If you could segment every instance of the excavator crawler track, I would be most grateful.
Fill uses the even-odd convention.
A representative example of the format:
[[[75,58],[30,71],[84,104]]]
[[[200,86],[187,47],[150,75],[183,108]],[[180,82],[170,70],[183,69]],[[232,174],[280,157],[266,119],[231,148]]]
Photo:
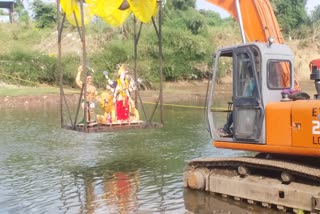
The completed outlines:
[[[291,210],[294,212],[301,210],[314,213],[320,213],[320,172],[317,166],[310,164],[303,164],[296,160],[290,162],[286,159],[266,159],[266,157],[245,157],[223,158],[200,158],[190,161],[186,166],[184,172],[184,186],[193,189],[198,189],[220,194],[223,196],[229,196],[239,200],[245,200],[249,203],[259,204],[265,207],[269,208],[273,207],[279,210]]]

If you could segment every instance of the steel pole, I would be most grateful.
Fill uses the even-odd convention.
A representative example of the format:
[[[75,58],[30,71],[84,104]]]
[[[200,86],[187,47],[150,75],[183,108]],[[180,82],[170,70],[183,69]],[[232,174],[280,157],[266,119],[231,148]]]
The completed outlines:
[[[158,5],[159,9],[159,61],[160,79],[160,99],[159,97],[160,103],[160,120],[163,125],[164,123],[164,118],[163,111],[164,113],[163,106],[163,63],[162,65],[163,61],[162,44],[162,0],[157,0]]]

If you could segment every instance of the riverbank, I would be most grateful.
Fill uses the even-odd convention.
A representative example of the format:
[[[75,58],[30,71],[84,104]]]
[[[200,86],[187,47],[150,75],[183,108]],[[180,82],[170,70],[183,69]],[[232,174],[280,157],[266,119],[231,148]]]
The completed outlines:
[[[32,107],[40,106],[44,104],[49,105],[59,105],[60,99],[59,88],[46,87],[46,86],[29,89],[22,87],[11,86],[11,88],[0,87],[0,109],[7,108],[14,108],[23,106]],[[163,83],[163,99],[165,104],[176,104],[183,103],[197,99],[198,100],[202,100],[206,97],[208,81],[192,81],[170,82]],[[159,90],[148,90],[139,92],[143,102],[157,102],[160,92]],[[307,93],[312,97],[316,93],[313,81],[305,80],[300,83],[302,90]],[[215,85],[219,94],[223,95],[232,93],[232,86],[230,82],[226,82]],[[79,99],[79,95],[80,91],[76,89],[67,89],[64,91],[69,102],[77,102]],[[38,91],[33,95],[25,95],[29,91]]]
[[[13,86],[0,87],[0,109],[7,108],[12,108],[19,107],[23,106],[34,107],[40,106],[44,104],[53,105],[59,105],[60,101],[60,93],[59,88],[38,87],[32,88],[21,87]],[[207,81],[183,81],[181,82],[168,82],[163,84],[163,93],[164,103],[173,103],[177,104],[181,102],[184,102],[192,100],[196,98],[203,99],[205,98],[207,89]],[[159,90],[147,90],[145,91],[140,91],[139,93],[144,103],[145,102],[156,102],[159,96],[160,92]],[[65,92],[68,101],[75,103],[79,100],[80,90],[78,89],[66,89]],[[229,83],[220,87],[219,86],[220,90],[227,90],[227,88],[231,89]],[[34,95],[26,95],[28,92]]]

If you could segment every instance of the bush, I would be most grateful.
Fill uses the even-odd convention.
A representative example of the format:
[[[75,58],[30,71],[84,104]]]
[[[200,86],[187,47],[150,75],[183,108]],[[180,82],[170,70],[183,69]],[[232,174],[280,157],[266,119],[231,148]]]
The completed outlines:
[[[73,87],[77,87],[75,83],[75,79],[77,72],[78,66],[80,65],[80,61],[79,56],[75,55],[69,55],[71,54],[62,56],[62,60],[61,61],[62,65],[63,79],[63,84],[66,85]],[[58,85],[59,83],[58,68],[55,72],[57,77],[57,80],[56,84]]]
[[[164,53],[164,62],[165,60],[164,71],[165,79],[168,80],[189,79],[191,77],[198,76],[198,73],[195,68],[196,63],[202,62],[209,63],[213,50],[212,44],[210,44],[208,40],[200,35],[194,35],[188,31],[183,31],[164,27],[164,34],[167,36],[163,39]],[[170,38],[175,38],[174,40]]]
[[[1,70],[4,74],[6,82],[14,83],[21,85],[34,85],[41,84],[58,85],[59,83],[58,79],[57,62],[57,58],[54,56],[45,55],[39,52],[26,52],[21,50],[17,50],[5,55],[0,55],[0,60]],[[64,75],[64,83],[68,85],[72,85],[74,81],[74,76],[71,77],[71,73],[67,71]],[[66,57],[63,61],[63,65],[70,65],[70,58]]]
[[[189,8],[188,10],[184,11],[177,11],[172,15],[171,19],[167,19],[164,23],[164,27],[165,26],[170,28],[179,29],[183,31],[186,30],[186,29],[194,34],[205,34],[207,30],[206,18],[197,11],[193,9]]]

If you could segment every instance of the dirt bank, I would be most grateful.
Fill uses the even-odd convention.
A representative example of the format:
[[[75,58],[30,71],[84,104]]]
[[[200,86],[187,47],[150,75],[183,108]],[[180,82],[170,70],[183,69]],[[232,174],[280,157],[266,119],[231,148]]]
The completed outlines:
[[[165,83],[163,87],[163,91],[164,103],[177,103],[186,101],[191,100],[197,97],[201,99],[205,97],[207,88],[207,81],[194,81],[190,82],[183,82]],[[23,106],[28,107],[38,107],[44,105],[54,105],[58,106],[60,102],[60,94],[49,95],[33,96],[0,96],[0,109],[7,108],[14,108]],[[143,102],[156,102],[158,99],[160,91],[158,90],[149,90],[145,91],[141,91],[139,92]],[[79,99],[79,93],[66,95],[67,101],[73,103],[77,103]],[[224,89],[229,86],[226,85],[220,88]]]
[[[48,106],[58,106],[60,102],[60,95],[43,95],[39,96],[0,96],[0,109],[9,109],[14,108],[29,107],[33,108],[34,107],[41,107],[45,105]],[[75,102],[79,98],[79,94],[70,94],[66,96],[69,98],[67,99]]]
[[[196,99],[205,99],[207,90],[207,81],[185,81],[183,82],[173,82],[165,83],[163,87],[163,93],[164,103],[171,103],[177,104],[185,102]],[[38,107],[43,105],[58,106],[60,102],[60,97],[59,93],[54,95],[28,96],[0,96],[0,109],[7,108],[17,108],[22,106],[29,107]],[[160,90],[148,90],[146,91],[141,91],[139,92],[143,102],[157,102],[159,95]],[[315,84],[311,81],[306,80],[300,83],[302,90],[308,93],[312,97],[315,92],[314,85]],[[219,94],[230,94],[232,91],[232,85],[228,82],[221,84],[217,84],[217,89]],[[79,98],[79,94],[69,94],[66,95],[68,102],[78,103]]]

